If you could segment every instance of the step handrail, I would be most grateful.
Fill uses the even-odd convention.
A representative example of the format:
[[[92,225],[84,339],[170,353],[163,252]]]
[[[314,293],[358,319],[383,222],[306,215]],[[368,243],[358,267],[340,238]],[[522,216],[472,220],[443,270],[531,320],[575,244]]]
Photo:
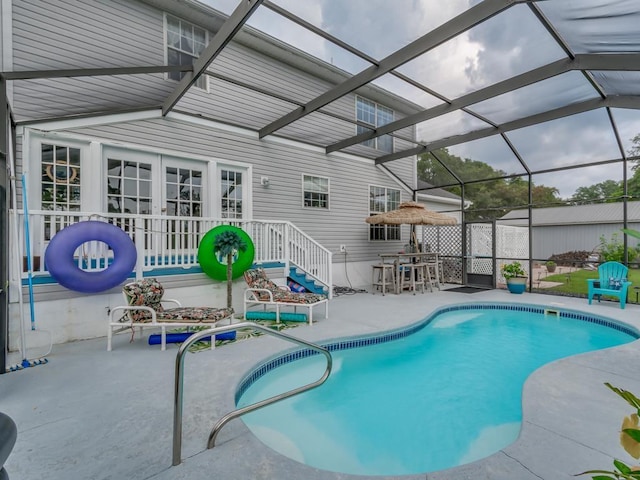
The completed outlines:
[[[222,417],[214,426],[209,436],[207,444],[207,449],[213,448],[218,433],[223,426],[231,420],[247,413],[317,387],[324,383],[331,373],[332,365],[332,357],[328,349],[323,347],[252,322],[243,322],[209,329],[194,333],[181,345],[176,356],[174,400],[173,437],[173,458],[172,465],[177,467],[181,462],[182,428],[183,389],[184,365],[184,356],[190,346],[197,341],[211,335],[211,341],[215,341],[215,334],[233,331],[244,328],[251,328],[292,342],[309,348],[325,355],[327,362],[327,366],[324,373],[318,380],[297,388],[235,410]]]

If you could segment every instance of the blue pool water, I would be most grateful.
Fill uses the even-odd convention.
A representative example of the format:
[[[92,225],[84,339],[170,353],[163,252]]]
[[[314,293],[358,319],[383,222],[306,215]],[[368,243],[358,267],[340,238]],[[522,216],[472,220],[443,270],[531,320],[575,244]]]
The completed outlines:
[[[398,335],[377,338],[374,345],[351,348],[366,341],[334,343],[330,347],[334,360],[333,372],[324,386],[244,416],[243,420],[255,435],[271,448],[293,459],[320,469],[363,475],[401,475],[439,470],[470,462],[487,456],[514,442],[519,433],[521,421],[521,391],[526,378],[540,366],[563,357],[627,343],[638,337],[636,333],[607,320],[593,323],[580,314],[574,319],[521,311],[488,308],[480,309],[448,309]],[[261,376],[254,374],[242,389],[238,405],[243,406],[320,378],[325,366],[325,358],[317,355],[284,363]]]

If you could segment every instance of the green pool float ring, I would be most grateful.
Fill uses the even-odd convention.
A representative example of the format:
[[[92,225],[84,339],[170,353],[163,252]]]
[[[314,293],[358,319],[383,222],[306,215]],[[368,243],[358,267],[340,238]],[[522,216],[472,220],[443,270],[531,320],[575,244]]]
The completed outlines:
[[[240,277],[253,263],[255,250],[253,242],[247,233],[240,228],[229,225],[220,225],[208,231],[202,239],[198,248],[198,261],[204,273],[215,280],[226,281],[227,277],[227,271],[226,258],[214,251],[215,240],[217,236],[224,232],[232,231],[238,234],[246,244],[247,248],[244,252],[240,251],[236,252],[233,257],[232,274],[233,279]]]

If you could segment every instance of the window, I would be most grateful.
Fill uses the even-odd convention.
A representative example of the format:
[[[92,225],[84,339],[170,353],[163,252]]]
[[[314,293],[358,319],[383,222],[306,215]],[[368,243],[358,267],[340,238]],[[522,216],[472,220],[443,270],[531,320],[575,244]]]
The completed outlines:
[[[107,162],[107,189],[108,213],[123,213],[148,215],[152,213],[152,173],[151,164],[113,158],[109,158]]]
[[[369,201],[369,207],[370,215],[373,215],[397,209],[400,203],[400,190],[374,186],[370,186]],[[369,240],[400,240],[400,225],[370,225],[369,236]]]
[[[80,149],[56,145],[42,144],[41,149],[41,204],[43,210],[68,211],[81,211],[81,190],[80,181],[81,177],[80,160]]]
[[[239,219],[243,218],[243,177],[242,172],[224,169],[220,170],[221,214],[221,218]]]
[[[303,193],[304,207],[320,208],[327,209],[329,208],[329,180],[328,178],[303,175]]]
[[[356,97],[356,103],[357,121],[369,125],[370,128],[361,125],[357,125],[357,134],[368,132],[376,128],[392,122],[394,119],[394,111],[388,108],[365,99],[361,97]],[[388,153],[393,153],[393,137],[388,135],[384,135],[361,143],[363,145],[381,150]]]
[[[166,208],[167,215],[174,216],[202,216],[202,172],[199,170],[169,166],[165,168]]]
[[[60,211],[81,211],[81,157],[79,148],[47,144],[43,143],[41,147],[41,210]],[[53,231],[55,231],[55,227],[52,223],[51,217],[45,215],[44,226],[44,232],[45,240],[50,240]]]
[[[193,64],[207,44],[207,31],[170,15],[166,15],[167,26],[166,31],[167,57],[167,64],[171,66]],[[198,79],[195,85],[202,89],[207,89],[207,79],[206,75],[202,75]],[[185,74],[184,72],[169,72],[168,78],[178,81],[182,79]]]

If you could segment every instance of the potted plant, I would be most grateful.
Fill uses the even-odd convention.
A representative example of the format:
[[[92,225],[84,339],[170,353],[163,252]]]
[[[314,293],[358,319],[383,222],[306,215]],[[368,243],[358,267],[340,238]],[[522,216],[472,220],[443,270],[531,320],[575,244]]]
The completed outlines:
[[[528,280],[527,274],[520,262],[516,261],[509,263],[503,264],[501,270],[502,274],[506,281],[508,290],[512,293],[520,294],[524,292],[526,288],[527,278]]]
[[[556,269],[556,262],[552,261],[553,260],[548,260],[545,264],[546,267],[548,272],[550,273],[554,273]]]

